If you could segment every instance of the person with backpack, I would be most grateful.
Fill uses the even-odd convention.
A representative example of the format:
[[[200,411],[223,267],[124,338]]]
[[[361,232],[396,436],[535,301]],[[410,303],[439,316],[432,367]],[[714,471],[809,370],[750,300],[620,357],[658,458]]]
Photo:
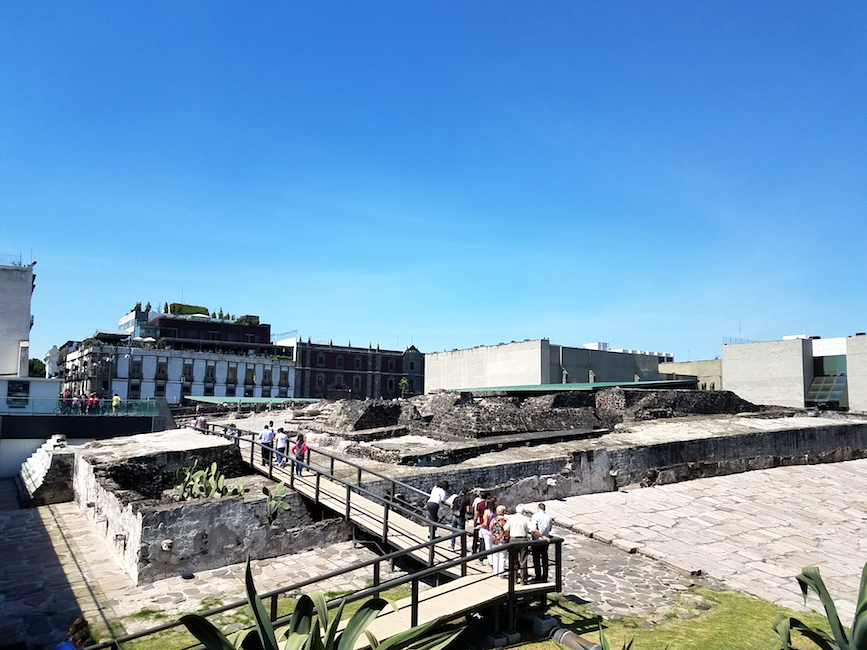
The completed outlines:
[[[470,513],[471,502],[468,495],[469,488],[465,486],[460,493],[456,495],[452,501],[451,506],[452,517],[451,524],[452,528],[457,528],[464,531],[467,517]],[[451,550],[455,550],[455,542],[457,538],[451,538]]]

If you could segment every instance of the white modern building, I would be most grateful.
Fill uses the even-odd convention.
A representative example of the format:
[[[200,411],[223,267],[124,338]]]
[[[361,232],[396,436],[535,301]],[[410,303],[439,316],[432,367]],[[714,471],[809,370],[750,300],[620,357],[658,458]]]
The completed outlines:
[[[671,361],[674,357],[668,353],[633,350],[612,350],[606,342],[589,343],[580,348],[551,344],[547,338],[425,354],[425,393],[446,389],[491,388],[576,383],[652,381],[659,380],[658,366],[660,361]]]
[[[28,377],[29,353],[29,336],[32,325],[31,308],[31,296],[35,285],[34,262],[26,264],[20,263],[0,264],[0,376]]]
[[[722,379],[723,387],[754,403],[793,407],[814,406],[845,409],[862,412],[867,411],[867,335],[861,333],[852,336],[828,338],[802,335],[786,336],[781,340],[724,345],[722,351]]]

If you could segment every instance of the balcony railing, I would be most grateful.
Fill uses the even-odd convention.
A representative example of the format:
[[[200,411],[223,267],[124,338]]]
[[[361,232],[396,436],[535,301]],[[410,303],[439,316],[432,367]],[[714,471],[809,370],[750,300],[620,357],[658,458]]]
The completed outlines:
[[[130,399],[120,400],[120,404],[114,405],[112,399],[104,399],[89,403],[86,399],[80,400],[56,398],[0,397],[0,414],[61,415],[88,416],[155,416],[159,414],[159,407],[157,399]]]

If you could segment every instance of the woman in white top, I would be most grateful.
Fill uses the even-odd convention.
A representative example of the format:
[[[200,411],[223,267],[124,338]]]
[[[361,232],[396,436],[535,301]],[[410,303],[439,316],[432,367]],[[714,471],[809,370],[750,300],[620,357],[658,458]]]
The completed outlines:
[[[428,514],[428,519],[435,522],[439,522],[439,509],[441,504],[446,500],[447,496],[446,490],[448,490],[449,485],[447,481],[439,481],[432,489],[426,506]]]

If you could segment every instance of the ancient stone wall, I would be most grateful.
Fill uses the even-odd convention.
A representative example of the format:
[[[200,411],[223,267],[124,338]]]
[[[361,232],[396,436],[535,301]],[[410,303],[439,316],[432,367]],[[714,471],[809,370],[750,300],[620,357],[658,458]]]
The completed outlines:
[[[595,394],[595,412],[603,427],[610,428],[621,422],[637,421],[698,415],[729,414],[759,411],[760,407],[746,401],[729,391],[660,390],[628,389],[618,387],[599,391]]]
[[[73,501],[73,481],[72,483],[74,454],[73,450],[66,446],[65,435],[54,435],[24,462],[18,476],[19,487],[29,499],[29,505],[38,506]]]
[[[825,427],[794,427],[786,430],[703,438],[608,450],[618,486],[634,484],[651,485],[729,474],[784,465],[830,462],[863,458],[867,453],[867,424],[835,422]]]
[[[486,490],[509,506],[544,498],[555,498],[615,490],[616,486],[610,472],[611,466],[606,450],[585,450],[571,456],[469,468],[444,470],[435,474],[422,474],[400,478],[402,482],[426,493],[430,491],[435,482],[446,480],[450,484],[449,492],[454,493],[466,486],[478,492]],[[423,507],[426,497],[405,491],[399,497],[416,507]],[[388,488],[387,482],[377,481],[363,484],[365,488],[384,495]]]

